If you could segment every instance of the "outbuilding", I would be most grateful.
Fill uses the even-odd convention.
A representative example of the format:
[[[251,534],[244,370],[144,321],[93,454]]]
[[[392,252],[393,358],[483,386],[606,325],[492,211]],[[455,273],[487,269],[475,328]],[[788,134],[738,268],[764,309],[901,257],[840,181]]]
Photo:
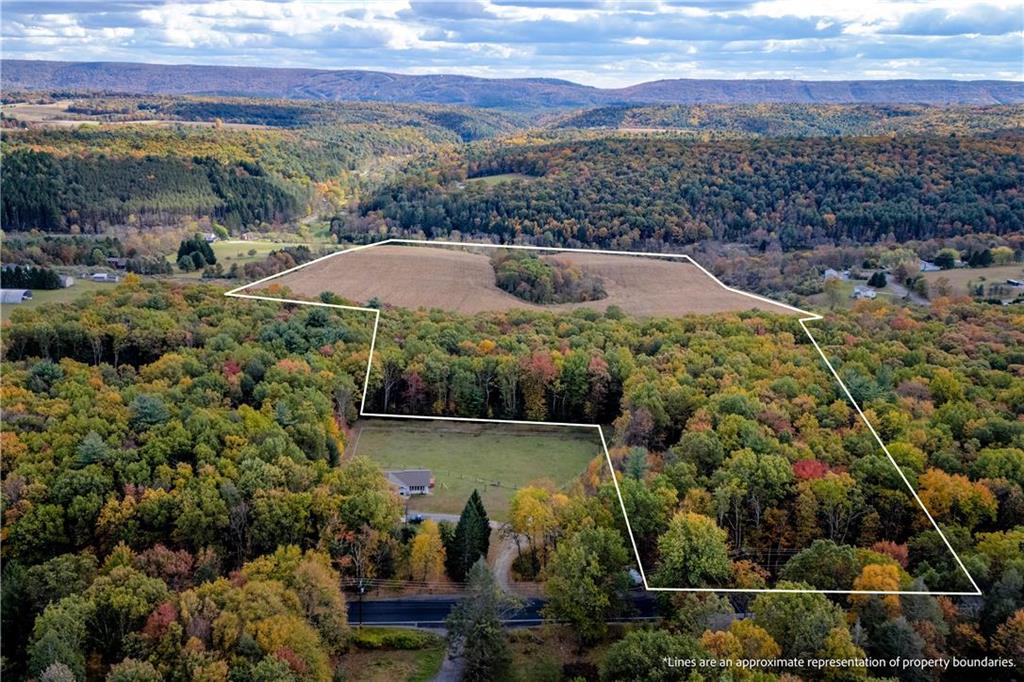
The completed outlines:
[[[25,289],[2,289],[0,292],[0,303],[5,304],[19,304],[32,299],[32,294],[31,290]]]

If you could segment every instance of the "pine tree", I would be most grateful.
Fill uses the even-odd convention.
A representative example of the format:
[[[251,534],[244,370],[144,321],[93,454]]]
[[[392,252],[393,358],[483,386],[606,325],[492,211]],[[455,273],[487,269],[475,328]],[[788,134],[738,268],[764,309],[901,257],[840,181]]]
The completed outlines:
[[[446,568],[450,577],[458,582],[464,580],[471,566],[481,557],[486,557],[489,549],[490,522],[478,492],[474,490],[462,512],[454,533],[447,544],[446,551]]]
[[[468,597],[459,601],[447,620],[449,651],[463,660],[462,681],[492,680],[503,677],[512,661],[503,627],[503,621],[523,605],[519,599],[502,591],[484,560],[480,559],[469,568]]]

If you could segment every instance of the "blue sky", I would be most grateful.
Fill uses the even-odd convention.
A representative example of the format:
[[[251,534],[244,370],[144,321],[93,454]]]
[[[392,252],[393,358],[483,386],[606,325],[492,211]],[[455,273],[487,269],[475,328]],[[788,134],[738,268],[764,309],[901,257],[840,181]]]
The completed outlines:
[[[924,1],[832,0],[660,0],[623,2],[615,0],[381,0],[376,2],[264,0],[223,0],[159,2],[144,0],[5,0],[1,3],[3,57],[81,61],[102,60],[387,70],[405,73],[457,73],[494,77],[556,77],[602,87],[616,87],[662,78],[801,78],[806,79],[891,78],[1024,79],[1024,2],[949,0]]]

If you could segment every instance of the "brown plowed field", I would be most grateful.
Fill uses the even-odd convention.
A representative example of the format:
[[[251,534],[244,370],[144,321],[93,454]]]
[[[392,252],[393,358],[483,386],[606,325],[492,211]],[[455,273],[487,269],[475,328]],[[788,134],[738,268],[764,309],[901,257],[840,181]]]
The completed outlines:
[[[603,312],[609,305],[616,305],[629,314],[640,316],[676,316],[693,313],[729,312],[756,309],[792,315],[789,309],[727,290],[690,262],[598,253],[558,253],[542,257],[568,262],[601,278],[608,296],[600,301],[546,305],[527,303],[498,288],[488,256],[481,253],[438,247],[385,245],[337,255],[273,280],[269,284],[281,285],[300,295],[315,297],[327,290],[363,305],[375,296],[381,302],[404,308],[436,308],[463,313],[507,310],[515,308],[537,310],[569,310],[586,306]]]

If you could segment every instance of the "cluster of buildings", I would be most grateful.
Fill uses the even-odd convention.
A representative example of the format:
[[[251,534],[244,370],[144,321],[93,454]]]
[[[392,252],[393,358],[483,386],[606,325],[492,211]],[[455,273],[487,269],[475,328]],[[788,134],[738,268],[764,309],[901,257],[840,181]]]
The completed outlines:
[[[851,294],[851,298],[858,300],[874,300],[877,296],[877,290],[873,287],[864,285],[855,286]],[[823,280],[836,279],[844,281],[848,281],[854,279],[849,270],[836,270],[832,268],[827,268],[823,274]]]

